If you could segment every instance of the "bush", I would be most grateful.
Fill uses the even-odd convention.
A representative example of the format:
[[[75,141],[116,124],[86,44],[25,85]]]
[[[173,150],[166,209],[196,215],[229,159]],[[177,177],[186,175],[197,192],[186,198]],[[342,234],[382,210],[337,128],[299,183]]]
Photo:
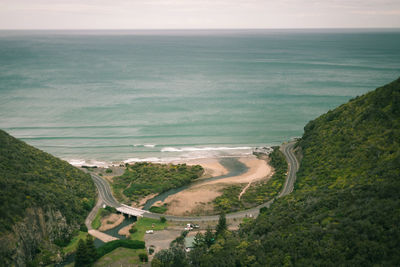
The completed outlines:
[[[163,223],[164,223],[168,220],[163,216],[160,217],[160,222]]]
[[[106,173],[112,173],[112,169],[108,168],[107,170],[106,168]]]
[[[148,210],[151,212],[155,213],[159,213],[161,214],[166,212],[167,211],[167,207],[165,206],[157,207],[159,206],[153,206]]]
[[[117,212],[116,208],[108,206],[106,206],[105,210],[109,211],[111,213],[117,213]]]
[[[148,262],[148,255],[145,253],[141,253],[138,255],[141,262]]]
[[[149,250],[148,250],[150,255],[152,255],[154,252],[154,248],[150,247]]]
[[[80,229],[80,231],[84,232],[88,232],[88,228],[87,227],[85,224],[81,224]]]
[[[130,230],[129,228],[129,233],[133,234],[133,233],[137,232],[137,228],[133,225],[131,228]]]

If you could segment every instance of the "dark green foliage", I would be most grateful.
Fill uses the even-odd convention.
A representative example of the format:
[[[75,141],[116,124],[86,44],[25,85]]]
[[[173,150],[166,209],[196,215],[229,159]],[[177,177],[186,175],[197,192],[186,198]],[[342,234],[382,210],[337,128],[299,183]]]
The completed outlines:
[[[150,247],[149,250],[148,250],[150,255],[152,255],[154,252],[154,248],[152,247]]]
[[[79,241],[77,250],[75,258],[75,266],[77,267],[90,266],[93,261],[93,259],[89,256],[85,242],[81,239]]]
[[[150,212],[163,214],[164,213],[168,210],[167,209],[166,205],[162,206],[152,206],[149,210]]]
[[[386,266],[397,266],[400,261],[400,229],[398,225],[400,218],[400,79],[363,96],[358,97],[328,113],[307,124],[304,135],[297,145],[301,149],[303,156],[294,192],[286,197],[279,199],[268,209],[263,210],[257,219],[242,225],[238,234],[220,236],[209,249],[197,248],[188,255],[195,266]]]
[[[106,206],[105,208],[106,212],[107,210],[108,212],[107,216],[108,215],[112,213],[117,213],[117,212],[116,208],[110,206]]]
[[[102,246],[97,249],[97,253],[98,257],[99,258],[119,247],[122,247],[132,249],[144,249],[145,247],[145,242],[136,240],[135,240],[119,239],[121,240],[116,240],[106,243]]]
[[[164,223],[168,220],[163,216],[160,217],[160,222],[163,223]]]
[[[214,245],[215,240],[215,236],[210,227],[209,225],[206,230],[206,232],[204,236],[204,241],[207,246],[208,247],[210,247],[213,243]]]
[[[60,211],[62,215],[66,217],[67,223],[76,225],[78,227],[83,223],[88,213],[94,205],[95,191],[95,187],[89,175],[72,166],[66,162],[56,158],[21,141],[14,138],[3,131],[0,130],[0,233],[7,231],[12,229],[12,225],[24,218],[26,209],[40,207],[45,210],[51,209]],[[68,241],[69,237],[60,242]]]
[[[195,248],[196,248],[200,247],[205,246],[205,239],[203,234],[199,232],[197,232],[194,238],[194,240],[193,244]]]
[[[255,183],[246,190],[239,201],[239,195],[246,184],[241,186],[237,185],[232,185],[223,189],[223,194],[214,200],[214,210],[221,212],[232,212],[251,208],[266,202],[272,199],[278,195],[282,188],[286,179],[287,165],[285,157],[278,147],[273,147],[273,152],[269,155],[270,163],[274,168],[275,172],[272,178],[268,180]]]
[[[122,176],[114,177],[112,186],[117,198],[123,199],[122,194],[131,200],[136,201],[150,194],[163,192],[173,188],[177,188],[189,183],[201,176],[204,170],[200,165],[188,166],[185,164],[172,165],[174,164],[157,164],[144,162],[142,163],[136,163],[132,165],[127,165],[125,172]]]
[[[137,229],[135,225],[131,225],[133,226],[129,229],[129,233],[133,234],[133,233],[137,232]]]
[[[87,227],[84,223],[80,225],[80,229],[79,230],[83,232],[88,232],[88,228]]]
[[[147,253],[141,253],[138,255],[141,262],[148,262],[148,257]]]
[[[112,169],[108,168],[107,170],[106,168],[106,173],[112,173]]]
[[[94,240],[92,236],[90,235],[88,235],[86,241],[86,252],[90,260],[90,263],[93,263],[98,256],[97,253],[97,251],[94,244]]]
[[[223,235],[226,230],[227,230],[227,226],[225,213],[221,213],[219,217],[218,223],[216,227],[216,236],[221,235]]]

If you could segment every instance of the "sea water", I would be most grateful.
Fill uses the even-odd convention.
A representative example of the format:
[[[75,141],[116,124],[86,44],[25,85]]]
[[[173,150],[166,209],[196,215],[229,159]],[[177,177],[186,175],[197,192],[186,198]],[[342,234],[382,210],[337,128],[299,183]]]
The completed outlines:
[[[400,76],[400,30],[198,30],[194,31],[0,31],[0,128],[36,147],[77,165],[88,164],[100,165],[120,161],[164,161],[184,158],[221,157],[248,155],[254,147],[279,144],[292,138],[301,136],[306,123],[352,98],[390,82]]]

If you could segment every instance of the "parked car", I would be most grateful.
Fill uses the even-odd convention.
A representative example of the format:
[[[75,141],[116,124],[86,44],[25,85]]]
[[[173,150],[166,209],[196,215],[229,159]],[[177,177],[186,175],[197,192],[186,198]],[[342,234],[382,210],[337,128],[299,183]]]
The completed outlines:
[[[152,230],[146,230],[146,234],[153,234],[155,232]]]

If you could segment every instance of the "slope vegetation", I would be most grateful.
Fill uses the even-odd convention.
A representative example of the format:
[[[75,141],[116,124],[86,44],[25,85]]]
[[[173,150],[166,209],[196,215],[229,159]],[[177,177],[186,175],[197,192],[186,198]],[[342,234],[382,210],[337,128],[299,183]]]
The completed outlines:
[[[127,168],[122,176],[114,177],[112,187],[117,198],[122,201],[127,198],[138,203],[142,198],[152,194],[156,194],[161,193],[173,188],[177,188],[189,183],[203,175],[204,169],[199,165],[190,166],[185,164],[172,165],[174,164],[160,164],[144,162],[138,162],[132,165],[126,164]]]
[[[84,222],[85,217],[93,206],[95,195],[95,188],[90,176],[75,168],[67,163],[12,137],[5,132],[0,130],[0,257],[0,261],[9,266],[14,264],[18,266],[35,261],[37,254],[43,264],[57,259],[53,257],[58,251],[59,246],[66,245],[74,233]]]

